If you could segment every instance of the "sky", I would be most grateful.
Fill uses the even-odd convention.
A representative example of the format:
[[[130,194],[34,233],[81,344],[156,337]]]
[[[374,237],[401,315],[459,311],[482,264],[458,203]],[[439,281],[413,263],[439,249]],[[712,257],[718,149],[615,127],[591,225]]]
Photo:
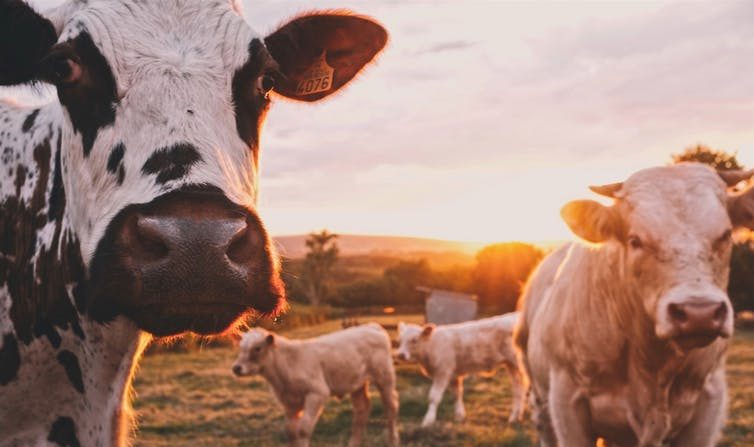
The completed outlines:
[[[245,0],[245,17],[254,29],[266,35],[298,12],[326,8],[346,8],[374,17],[388,29],[391,41],[379,59],[343,92],[315,105],[278,101],[269,113],[262,137],[260,213],[272,235],[297,234],[325,228],[341,233],[400,235],[487,242],[512,240],[553,241],[571,237],[558,212],[568,200],[593,197],[586,186],[620,181],[639,169],[668,163],[670,155],[698,142],[738,153],[739,162],[754,167],[754,13],[754,2],[536,2],[450,1]],[[43,7],[58,3],[54,0],[31,2]]]

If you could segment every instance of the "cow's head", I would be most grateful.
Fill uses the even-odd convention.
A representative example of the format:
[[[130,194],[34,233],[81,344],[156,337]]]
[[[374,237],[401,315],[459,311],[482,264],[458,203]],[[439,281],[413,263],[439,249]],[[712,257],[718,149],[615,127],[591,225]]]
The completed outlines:
[[[240,349],[237,359],[232,367],[233,374],[239,377],[259,374],[262,370],[265,359],[269,357],[271,351],[275,349],[276,337],[273,333],[260,328],[256,328],[249,331],[242,336],[240,343]]]
[[[399,344],[397,357],[402,360],[409,361],[413,358],[422,356],[426,351],[426,344],[430,339],[435,329],[435,325],[430,323],[423,326],[409,323],[399,322],[398,327],[398,332]]]
[[[187,331],[213,333],[225,329],[250,307],[267,314],[277,309],[284,295],[270,241],[255,208],[257,195],[260,127],[273,97],[315,102],[339,90],[379,53],[387,41],[386,31],[370,19],[342,12],[311,13],[295,18],[266,37],[256,33],[245,23],[232,1],[209,0],[163,1],[108,0],[70,1],[41,16],[20,0],[0,0],[0,86],[44,81],[57,87],[63,131],[63,147],[59,161],[65,193],[67,230],[74,234],[89,272],[83,307],[96,319],[107,321],[122,313],[135,321],[142,329],[162,336]]]
[[[631,290],[630,296],[642,300],[642,308],[654,323],[656,337],[665,340],[672,340],[685,349],[708,345],[719,336],[729,337],[733,329],[733,312],[727,293],[732,231],[737,227],[754,228],[754,188],[742,193],[726,192],[726,184],[714,170],[702,164],[690,163],[638,171],[625,182],[591,188],[597,193],[616,199],[611,207],[589,200],[581,200],[568,203],[561,212],[565,221],[576,235],[592,243],[609,243],[620,251],[623,267],[620,272]]]

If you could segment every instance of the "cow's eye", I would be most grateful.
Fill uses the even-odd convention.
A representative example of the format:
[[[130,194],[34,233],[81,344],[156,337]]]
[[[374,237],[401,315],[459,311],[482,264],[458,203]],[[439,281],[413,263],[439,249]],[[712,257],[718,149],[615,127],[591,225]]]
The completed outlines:
[[[80,80],[82,73],[82,66],[73,58],[64,54],[57,54],[50,57],[44,62],[46,70],[45,76],[46,80],[58,86],[73,84]]]
[[[269,94],[274,88],[276,84],[275,77],[271,74],[264,74],[257,79],[257,89],[261,95],[267,98]]]
[[[641,239],[638,236],[634,235],[629,235],[628,238],[628,244],[630,248],[635,249],[639,249],[643,248],[643,243]]]

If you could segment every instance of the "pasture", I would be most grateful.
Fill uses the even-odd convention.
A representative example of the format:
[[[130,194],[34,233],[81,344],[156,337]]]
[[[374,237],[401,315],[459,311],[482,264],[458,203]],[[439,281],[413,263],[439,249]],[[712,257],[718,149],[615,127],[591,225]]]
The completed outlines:
[[[141,447],[186,445],[197,446],[273,446],[285,444],[283,413],[262,378],[238,380],[229,371],[236,354],[235,349],[226,348],[207,348],[187,353],[161,353],[144,357],[135,381],[134,407],[138,417],[138,431],[135,445]],[[446,393],[438,415],[438,423],[430,429],[423,429],[419,426],[427,406],[426,397],[431,382],[420,375],[414,365],[402,364],[397,367],[400,401],[400,424],[402,445],[416,447],[489,446],[534,447],[534,431],[528,420],[520,427],[511,427],[505,422],[509,414],[511,398],[508,377],[502,371],[490,378],[476,377],[467,379],[465,397],[468,418],[462,423],[453,422],[452,396]],[[728,361],[728,374],[730,390],[730,415],[720,446],[735,447],[754,446],[754,332],[739,331],[734,338]],[[315,430],[311,446],[318,447],[345,445],[350,432],[351,410],[347,398],[340,402],[333,399],[329,402]],[[379,447],[385,445],[381,405],[375,392],[370,392],[373,406],[364,447]],[[287,336],[294,338],[307,337],[335,330],[340,327],[338,320],[283,332]],[[420,316],[404,318],[409,321],[418,321]]]

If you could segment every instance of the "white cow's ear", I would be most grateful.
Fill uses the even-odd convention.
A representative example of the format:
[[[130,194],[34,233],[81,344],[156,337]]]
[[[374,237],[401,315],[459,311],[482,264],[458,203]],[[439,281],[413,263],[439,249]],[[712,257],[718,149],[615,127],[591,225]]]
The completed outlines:
[[[616,210],[612,207],[607,207],[595,201],[589,200],[578,200],[567,203],[561,210],[561,216],[570,229],[579,237],[589,242],[596,243],[600,243],[619,236],[621,227],[621,220]]]
[[[385,46],[388,36],[387,31],[372,19],[339,11],[334,12],[328,11],[305,14],[293,19],[265,38],[265,43],[270,53],[278,64],[284,78],[277,81],[274,91],[288,98],[304,101],[315,101],[334,93],[354,78]]]
[[[266,344],[269,346],[273,346],[275,343],[275,338],[274,334],[268,334],[265,339]]]
[[[429,337],[433,332],[435,328],[435,325],[431,323],[424,325],[421,335],[421,337]]]
[[[732,224],[736,227],[743,227],[754,231],[754,186],[752,186],[742,192],[736,193],[729,193],[728,200],[728,211]]]

